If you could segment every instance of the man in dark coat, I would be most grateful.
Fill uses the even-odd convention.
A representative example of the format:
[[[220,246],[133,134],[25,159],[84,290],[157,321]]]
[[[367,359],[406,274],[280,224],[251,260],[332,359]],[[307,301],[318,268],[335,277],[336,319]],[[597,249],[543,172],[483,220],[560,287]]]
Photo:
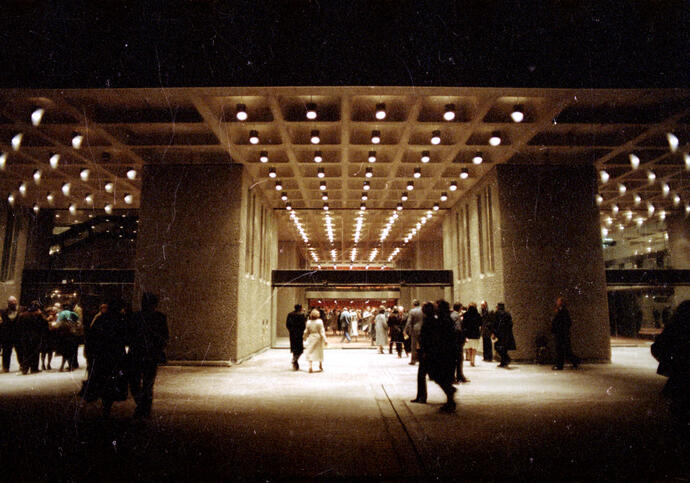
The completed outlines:
[[[288,314],[286,322],[286,326],[289,332],[290,342],[290,350],[292,354],[292,364],[294,370],[299,370],[299,365],[298,360],[304,350],[303,341],[303,337],[306,325],[306,316],[302,310],[301,304],[296,304],[294,307],[294,311]]]
[[[494,321],[493,334],[495,341],[495,348],[501,359],[500,363],[498,367],[503,368],[507,368],[511,360],[508,351],[517,349],[513,333],[513,322],[510,313],[506,311],[504,303],[498,303]]]
[[[493,361],[493,343],[491,339],[492,331],[492,324],[493,314],[488,309],[488,303],[482,300],[480,308],[481,312],[480,313],[482,322],[481,329],[481,333],[483,344],[483,360],[489,362]]]
[[[22,359],[21,348],[18,340],[17,325],[18,318],[21,311],[18,305],[18,300],[13,296],[9,296],[7,303],[7,308],[0,313],[0,347],[2,350],[2,368],[3,372],[9,372],[10,368],[13,349],[17,350],[17,357],[19,363]]]
[[[571,345],[570,332],[572,321],[564,301],[562,297],[559,297],[556,302],[556,308],[551,330],[555,337],[556,347],[556,365],[552,368],[555,370],[562,370],[566,358],[570,361],[575,369],[579,366],[580,360],[572,351]]]
[[[451,321],[453,322],[455,334],[456,348],[456,362],[454,383],[464,383],[471,382],[464,375],[463,369],[464,363],[464,348],[466,341],[466,335],[463,330],[463,317],[461,313],[462,308],[462,304],[456,301],[450,314]]]
[[[165,350],[169,337],[166,315],[156,310],[159,299],[152,293],[143,293],[141,303],[141,310],[131,315],[129,341],[131,362],[130,373],[130,388],[137,406],[134,413],[134,417],[150,417],[153,397],[153,391],[158,365],[166,361]]]
[[[27,310],[21,313],[18,318],[17,325],[22,357],[20,361],[20,367],[22,374],[35,373],[40,372],[39,367],[39,357],[42,339],[47,331],[48,323],[41,310],[40,304],[36,301],[32,301]]]

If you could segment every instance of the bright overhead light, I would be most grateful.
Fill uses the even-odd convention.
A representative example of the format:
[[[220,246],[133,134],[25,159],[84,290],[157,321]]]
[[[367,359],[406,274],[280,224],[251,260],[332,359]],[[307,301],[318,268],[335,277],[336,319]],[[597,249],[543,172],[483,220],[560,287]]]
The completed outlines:
[[[11,145],[14,151],[18,151],[20,149],[23,137],[23,133],[17,133],[12,137],[11,141]]]
[[[420,178],[421,176],[421,168],[414,168],[414,175],[413,173],[414,178]]]
[[[641,203],[642,199],[639,194],[635,194],[633,198],[634,200],[635,205],[639,205]]]
[[[276,181],[275,188],[276,191],[281,191],[283,188],[282,183],[280,181]]]
[[[71,141],[73,148],[77,150],[81,148],[83,142],[83,138],[84,138],[82,134],[76,132],[74,133],[73,134],[72,141]]]
[[[44,109],[39,107],[34,110],[31,114],[31,120],[32,124],[36,127],[39,126],[42,120],[45,111]]]
[[[483,160],[483,158],[482,154],[478,152],[478,153],[475,154],[472,159],[473,164],[478,165],[482,164]]]
[[[236,117],[239,121],[243,121],[247,120],[248,116],[246,109],[246,105],[244,104],[237,104],[236,109]]]
[[[630,163],[633,170],[637,170],[640,165],[640,158],[635,154],[630,152],[629,157]]]
[[[666,214],[665,210],[661,210],[658,215],[661,221],[665,220],[666,216]]]
[[[365,171],[365,177],[369,178],[373,177],[373,172],[372,168],[368,167],[367,167]]]
[[[595,197],[595,200],[597,205],[601,205],[603,201],[603,197],[599,194],[598,193]]]
[[[524,111],[521,105],[515,105],[511,114],[511,118],[515,123],[519,123],[523,121],[524,119]]]
[[[131,180],[133,180],[136,178],[137,174],[136,170],[132,169],[129,169],[126,174],[127,178]]]
[[[615,203],[612,207],[612,212],[614,216],[618,214],[619,210],[619,206],[616,204]]]
[[[408,191],[412,191],[414,189],[414,185],[413,181],[408,181],[406,188]]]
[[[328,193],[324,191],[322,194],[321,198],[323,201],[327,201],[329,197],[328,198]]]
[[[277,176],[277,174],[275,168],[269,168],[268,172],[268,176],[271,178],[276,178]]]
[[[286,209],[287,211],[291,211],[292,209],[292,207],[290,203],[286,203]]]
[[[656,175],[653,171],[649,170],[647,175],[648,179],[649,182],[651,183],[655,181],[656,179]]]
[[[71,187],[71,183],[67,182],[63,184],[61,188],[62,193],[66,196],[69,196]]]
[[[53,193],[49,192],[46,196],[46,199],[50,205],[51,204],[54,202],[54,197]]]
[[[422,163],[426,163],[430,162],[430,152],[425,150],[426,151],[422,151],[421,158],[422,159],[420,159]]]
[[[262,163],[266,163],[269,161],[268,152],[266,151],[261,151],[259,157],[260,162]]]
[[[627,188],[624,183],[623,185],[621,182],[618,187],[619,194],[622,195],[626,193],[627,189]]]
[[[601,170],[600,173],[600,178],[601,180],[604,184],[608,182],[610,178],[610,176],[608,172],[604,170]]]
[[[320,142],[320,135],[319,130],[312,130],[311,133],[310,142],[313,144],[319,144]]]
[[[369,151],[368,156],[368,162],[371,163],[375,163],[377,159],[376,158],[376,151]]]
[[[673,133],[668,132],[666,135],[669,145],[670,148],[672,152],[676,152],[678,148],[679,144],[679,140],[677,136]]]
[[[288,197],[286,193],[284,191],[281,195],[281,200],[283,201],[287,201],[288,199]]]
[[[366,192],[362,192],[361,199],[362,201],[366,201],[368,198],[368,196]]]
[[[5,152],[1,152],[3,153],[0,153],[0,170],[5,170],[7,161],[7,155]]]
[[[49,161],[50,166],[52,169],[56,169],[58,167],[60,158],[60,154],[56,153],[55,153],[50,156]]]
[[[107,182],[104,186],[105,191],[108,193],[112,193],[114,190],[114,184],[111,182]]]
[[[90,170],[86,168],[80,171],[80,178],[84,181],[88,181],[90,174]]]
[[[322,152],[318,150],[314,152],[314,157],[313,159],[315,163],[319,163],[323,161],[323,159]]]
[[[360,205],[360,209],[361,211],[365,211],[366,209],[366,205],[365,203],[361,203]]]
[[[689,203],[685,205],[685,211],[686,215],[690,214],[690,203]]]
[[[681,200],[680,196],[677,194],[675,194],[673,198],[673,200],[674,206],[678,206],[680,204]]]
[[[70,214],[73,215],[74,215],[77,213],[77,209],[76,205],[72,203],[73,204],[70,204],[68,209]]]
[[[324,203],[323,208],[324,211],[328,211],[329,210],[329,206],[328,203]]]
[[[10,205],[14,205],[15,199],[15,198],[14,194],[10,193],[7,198],[7,200]]]
[[[85,195],[84,202],[90,205],[91,205],[94,203],[94,199],[93,195],[89,193],[90,194]]]
[[[376,111],[375,115],[376,119],[381,120],[385,119],[386,117],[386,108],[385,103],[380,103],[376,105]]]
[[[647,206],[647,210],[649,215],[651,216],[654,212],[655,210],[655,206],[651,203],[650,202]]]
[[[684,161],[686,170],[690,170],[690,153],[684,153]]]
[[[447,193],[443,192],[441,195],[440,200],[443,202],[447,201],[448,198]]]
[[[456,181],[452,181],[450,184],[450,188],[449,186],[450,191],[456,191],[458,187]]]
[[[249,142],[254,145],[259,144],[260,140],[259,141],[258,131],[254,130],[251,130],[249,136]]]
[[[664,196],[668,196],[670,192],[670,187],[668,183],[664,183],[662,186],[662,191]]]
[[[502,140],[498,131],[494,131],[491,136],[489,140],[489,144],[494,147],[500,145],[502,141]]]
[[[456,115],[455,112],[455,108],[454,104],[446,104],[445,106],[445,110],[443,116],[444,120],[448,121],[452,121],[454,120]]]
[[[403,205],[402,203],[398,203],[396,207],[397,212],[398,211],[402,211],[403,209]]]
[[[123,198],[126,204],[132,204],[134,199],[132,194],[125,194],[125,196]]]
[[[33,210],[35,214],[38,214],[40,210],[40,208],[38,204],[36,202],[33,206]]]
[[[405,192],[403,192],[401,198],[402,201],[404,202],[408,200],[408,194]]]
[[[107,214],[112,214],[113,209],[113,205],[109,203],[104,206],[104,210],[106,213]]]
[[[36,169],[33,174],[33,178],[35,183],[37,184],[40,183],[40,182],[42,175],[41,171],[38,169]]]
[[[23,196],[21,197],[25,197],[27,192],[27,187],[26,182],[22,182],[19,186],[18,189],[19,193]]]
[[[324,178],[325,176],[325,172],[324,168],[318,168],[317,173],[317,177],[320,178]]]
[[[372,132],[371,139],[371,143],[374,144],[379,144],[381,141],[381,135],[379,130],[373,130]]]
[[[467,168],[463,168],[461,169],[460,178],[463,179],[467,179],[469,176],[469,172]]]
[[[313,120],[317,118],[316,104],[314,103],[307,103],[306,108],[306,118],[310,120]]]
[[[319,187],[320,190],[325,191],[327,188],[326,182],[325,181],[321,181]]]
[[[437,145],[441,143],[441,137],[440,130],[435,130],[432,132],[432,136],[430,141],[432,145]]]
[[[363,186],[363,190],[368,191],[370,189],[370,185],[369,181],[364,181]]]
[[[440,208],[439,204],[437,203],[436,202],[433,206],[433,210],[436,211],[438,211]]]

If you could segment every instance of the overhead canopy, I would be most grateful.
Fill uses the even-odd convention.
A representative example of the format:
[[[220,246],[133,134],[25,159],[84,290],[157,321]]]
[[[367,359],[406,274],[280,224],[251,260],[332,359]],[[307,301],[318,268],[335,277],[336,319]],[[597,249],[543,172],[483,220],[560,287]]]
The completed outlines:
[[[326,286],[349,287],[365,286],[370,287],[411,286],[452,286],[452,270],[320,270],[316,271],[304,270],[272,270],[272,287],[307,287]]]

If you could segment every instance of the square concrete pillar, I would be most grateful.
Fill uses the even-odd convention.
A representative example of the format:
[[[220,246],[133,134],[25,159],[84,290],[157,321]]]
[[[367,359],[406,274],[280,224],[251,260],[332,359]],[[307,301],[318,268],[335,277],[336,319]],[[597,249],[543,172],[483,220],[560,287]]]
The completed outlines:
[[[243,166],[224,164],[220,165],[185,165],[145,166],[143,171],[142,194],[135,266],[135,295],[148,290],[158,295],[160,300],[159,309],[167,314],[171,336],[168,349],[168,359],[173,360],[210,361],[228,361],[237,359],[238,317],[238,290],[241,259],[245,252],[242,242],[243,200],[246,196]]]
[[[550,335],[550,323],[553,313],[555,299],[559,296],[565,297],[573,322],[571,333],[573,349],[577,355],[590,360],[610,360],[609,321],[603,255],[598,210],[595,203],[596,174],[592,166],[554,166],[498,165],[497,172],[499,198],[503,285],[506,308],[512,313],[517,347],[515,358],[534,359],[536,337],[541,334]]]
[[[685,270],[690,269],[690,218],[682,213],[678,213],[668,217],[666,220],[669,246],[670,268],[678,270]],[[685,300],[690,299],[690,287],[686,286],[676,286],[674,289],[674,305],[676,306]]]

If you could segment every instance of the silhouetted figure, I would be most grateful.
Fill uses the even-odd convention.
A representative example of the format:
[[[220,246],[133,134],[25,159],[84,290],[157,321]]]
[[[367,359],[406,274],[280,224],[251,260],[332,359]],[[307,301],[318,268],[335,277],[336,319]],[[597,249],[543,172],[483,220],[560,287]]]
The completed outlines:
[[[292,355],[292,365],[294,370],[299,370],[299,363],[298,361],[304,350],[303,341],[303,336],[306,325],[306,316],[302,310],[302,305],[297,303],[294,307],[294,311],[289,313],[286,320],[286,326],[289,332],[290,348]]]
[[[53,337],[56,343],[56,352],[62,355],[62,359],[60,371],[64,370],[65,363],[67,363],[69,372],[78,367],[78,350],[79,342],[83,334],[83,329],[77,313],[72,310],[72,306],[65,306],[63,310],[58,313],[55,330],[54,329]]]
[[[669,378],[661,393],[672,399],[672,411],[683,431],[687,434],[690,421],[690,300],[687,300],[678,305],[668,324],[658,336],[651,347],[651,353],[659,362],[657,373]]]
[[[22,374],[35,373],[40,372],[39,367],[39,358],[42,340],[47,330],[47,322],[41,310],[40,304],[36,301],[32,301],[27,310],[21,313],[18,318],[17,326],[21,348],[22,359],[20,361],[20,367]]]
[[[425,360],[426,370],[431,380],[435,381],[445,393],[447,401],[441,408],[441,412],[454,412],[456,407],[454,396],[456,390],[453,386],[455,356],[454,325],[450,316],[450,306],[448,302],[440,299],[436,303],[437,317],[425,319],[422,329],[421,338],[422,356]]]
[[[566,357],[574,368],[579,368],[580,360],[572,351],[571,345],[570,330],[572,323],[569,313],[565,305],[563,298],[559,297],[556,302],[556,308],[551,330],[555,337],[556,349],[556,363],[553,369],[562,371]]]
[[[463,331],[463,317],[461,313],[462,308],[462,304],[458,303],[455,303],[450,314],[451,321],[453,322],[456,347],[454,376],[454,383],[464,383],[471,382],[464,375],[463,369],[464,363],[464,348],[466,341],[466,337]]]
[[[470,303],[462,318],[462,331],[466,338],[466,349],[468,353],[468,358],[471,366],[474,367],[476,355],[478,351],[481,331],[482,320],[475,303]]]
[[[7,308],[2,311],[0,321],[0,341],[2,352],[2,368],[3,372],[9,372],[11,364],[11,360],[13,349],[17,351],[17,359],[19,363],[22,358],[20,353],[21,349],[18,338],[17,325],[18,318],[21,311],[17,299],[13,296],[9,296],[7,303]]]
[[[404,330],[404,333],[408,335],[410,340],[410,345],[411,359],[409,363],[410,365],[414,365],[419,360],[418,356],[419,340],[424,316],[418,300],[414,299],[412,303],[413,307],[409,312]]]
[[[494,346],[501,359],[498,367],[503,368],[507,368],[511,360],[508,351],[517,349],[513,333],[513,322],[510,313],[506,311],[504,303],[498,303],[494,321],[493,335],[496,340]]]
[[[86,403],[101,399],[103,406],[103,416],[108,417],[114,401],[124,401],[127,397],[127,387],[128,383],[126,375],[127,363],[125,350],[126,336],[126,328],[121,314],[122,304],[118,301],[109,302],[107,311],[95,320],[90,330],[89,339],[92,357],[91,369],[81,391],[82,400]]]
[[[157,311],[158,299],[153,293],[143,293],[141,301],[141,311],[132,314],[130,321],[130,384],[132,395],[137,405],[134,417],[150,418],[153,396],[153,389],[157,373],[157,368],[159,364],[166,362],[165,349],[168,343],[169,335],[166,316],[162,312]]]
[[[493,361],[493,342],[491,338],[493,329],[492,326],[493,314],[488,309],[488,303],[482,300],[480,308],[481,312],[480,312],[482,323],[481,330],[481,334],[483,345],[483,360],[489,362]]]
[[[381,307],[378,312],[375,318],[376,342],[378,349],[378,354],[383,354],[383,347],[388,345],[388,326],[387,322],[386,311],[384,307]]]
[[[402,321],[400,317],[398,309],[396,307],[393,311],[387,322],[390,334],[389,353],[392,353],[392,347],[395,343],[398,358],[402,357],[403,340],[404,342]]]

